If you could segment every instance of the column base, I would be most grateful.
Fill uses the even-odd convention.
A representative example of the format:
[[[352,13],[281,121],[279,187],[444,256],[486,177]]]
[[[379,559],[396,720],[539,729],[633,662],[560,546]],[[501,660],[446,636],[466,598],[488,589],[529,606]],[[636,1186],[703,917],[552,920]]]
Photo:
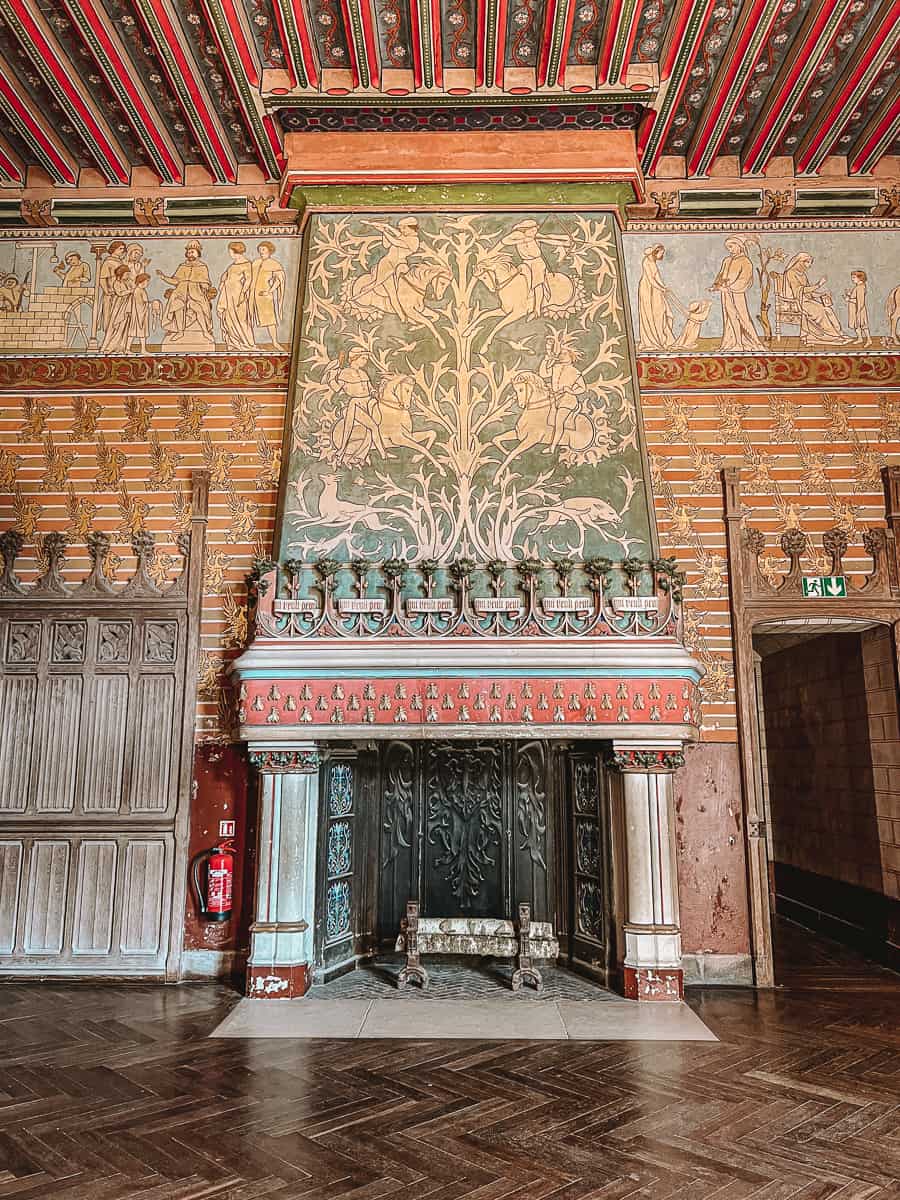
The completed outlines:
[[[307,963],[285,965],[248,965],[247,973],[246,994],[249,998],[272,1000],[284,1000],[302,997],[308,991],[311,984],[311,974]]]
[[[625,965],[623,969],[624,996],[628,999],[643,1001],[660,1001],[677,1002],[683,1000],[684,992],[683,969],[668,967],[633,967]]]

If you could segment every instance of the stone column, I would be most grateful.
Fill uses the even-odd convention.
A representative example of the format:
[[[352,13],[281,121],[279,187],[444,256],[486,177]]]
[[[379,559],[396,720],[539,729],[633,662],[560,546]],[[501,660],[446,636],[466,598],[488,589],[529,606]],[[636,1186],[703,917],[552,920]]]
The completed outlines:
[[[304,995],[310,986],[312,970],[312,932],[314,923],[319,766],[319,759],[315,743],[301,743],[276,749],[250,745],[250,761],[259,770],[259,810],[255,921],[251,927],[251,953],[248,961],[247,996],[259,999],[289,999]]]
[[[614,742],[610,766],[622,774],[624,820],[626,913],[624,928],[625,938],[624,987],[626,998],[644,1001],[680,1001],[683,997],[683,976],[679,919],[672,788],[672,771],[684,763],[680,745],[654,744],[638,748]]]

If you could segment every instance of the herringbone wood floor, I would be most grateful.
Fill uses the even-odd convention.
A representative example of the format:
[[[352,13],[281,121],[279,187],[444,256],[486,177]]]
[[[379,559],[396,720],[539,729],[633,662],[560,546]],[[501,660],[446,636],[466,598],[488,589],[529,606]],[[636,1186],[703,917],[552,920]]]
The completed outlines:
[[[112,988],[43,984],[0,989],[0,1197],[50,1197],[68,1200],[251,1198],[502,1200],[523,1197],[684,1200],[896,1200],[900,1195],[900,980],[869,968],[801,933],[788,936],[799,958],[793,974],[781,971],[786,987],[773,994],[708,990],[691,994],[691,1002],[722,1040],[718,1043],[307,1042],[207,1040],[236,997],[226,987]]]

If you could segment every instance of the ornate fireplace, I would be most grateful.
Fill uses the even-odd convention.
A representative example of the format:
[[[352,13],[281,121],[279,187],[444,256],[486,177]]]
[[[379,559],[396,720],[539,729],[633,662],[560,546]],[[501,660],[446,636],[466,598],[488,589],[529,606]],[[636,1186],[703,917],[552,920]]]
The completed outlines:
[[[252,590],[253,642],[232,667],[238,684],[241,730],[258,770],[261,802],[257,909],[248,977],[249,995],[277,997],[303,995],[315,971],[323,979],[392,942],[406,899],[418,898],[424,914],[509,916],[523,899],[558,931],[568,959],[640,999],[678,999],[682,990],[670,781],[685,743],[698,736],[700,666],[684,647],[681,633],[681,577],[671,560],[642,561],[612,561],[418,564],[320,561],[259,564]]]

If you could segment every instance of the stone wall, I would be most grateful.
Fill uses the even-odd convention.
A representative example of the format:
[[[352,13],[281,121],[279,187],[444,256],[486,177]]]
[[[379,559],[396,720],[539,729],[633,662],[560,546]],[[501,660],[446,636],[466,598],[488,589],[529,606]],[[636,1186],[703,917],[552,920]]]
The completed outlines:
[[[881,890],[889,897],[900,901],[900,728],[898,724],[897,681],[895,661],[890,630],[883,626],[864,632],[861,637],[874,791],[882,874]]]
[[[777,911],[847,942],[890,964],[900,963],[900,910],[897,867],[900,860],[900,828],[897,821],[900,760],[895,669],[890,629],[880,626],[860,633],[827,633],[763,657],[762,667]]]
[[[762,657],[762,670],[769,782],[775,861],[871,890],[880,890],[882,878],[866,698],[866,687],[860,634],[833,632]]]

